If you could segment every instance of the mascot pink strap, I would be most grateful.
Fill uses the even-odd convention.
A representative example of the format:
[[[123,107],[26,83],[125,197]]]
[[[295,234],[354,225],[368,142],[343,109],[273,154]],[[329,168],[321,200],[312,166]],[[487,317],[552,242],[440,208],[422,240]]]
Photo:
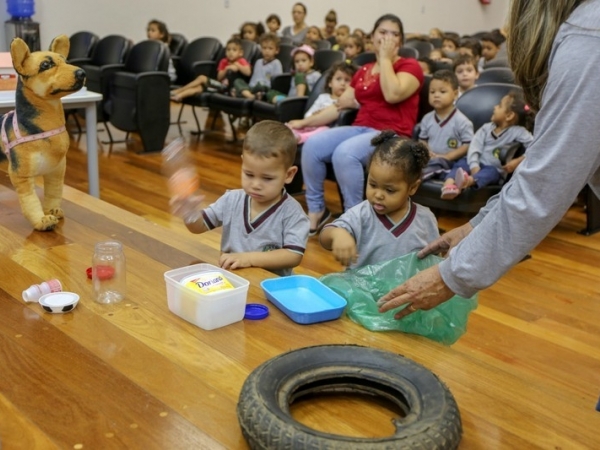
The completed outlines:
[[[46,138],[57,135],[67,130],[66,129],[65,125],[55,129],[32,135],[25,136],[21,136],[18,125],[16,111],[14,110],[4,115],[1,127],[1,137],[5,153],[9,155],[10,150],[14,147],[22,143]],[[13,130],[16,138],[17,139],[9,143],[5,127],[7,118],[12,115],[12,120]]]

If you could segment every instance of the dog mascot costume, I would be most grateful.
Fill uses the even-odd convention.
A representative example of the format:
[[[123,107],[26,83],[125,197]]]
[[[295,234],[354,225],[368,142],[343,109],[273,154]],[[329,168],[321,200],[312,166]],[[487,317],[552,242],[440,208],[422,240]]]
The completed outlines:
[[[77,67],[66,63],[70,45],[69,38],[63,34],[53,40],[50,46],[50,51],[31,53],[26,43],[21,38],[16,38],[11,42],[10,51],[14,67],[18,75],[15,110],[8,113],[1,117],[1,132],[2,149],[8,158],[10,179],[17,192],[22,212],[36,230],[43,231],[52,230],[63,216],[63,212],[60,208],[66,164],[66,154],[69,147],[69,137],[65,127],[65,118],[61,98],[82,88],[85,81],[85,72]],[[42,176],[44,183],[44,199],[41,203],[35,192],[35,180],[36,176]]]

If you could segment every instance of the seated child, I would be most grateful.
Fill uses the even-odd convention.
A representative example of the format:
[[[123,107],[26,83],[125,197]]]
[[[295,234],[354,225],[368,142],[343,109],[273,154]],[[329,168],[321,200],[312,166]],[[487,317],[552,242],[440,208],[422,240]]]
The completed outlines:
[[[367,52],[374,52],[374,46],[372,40],[372,36],[370,33],[366,35],[364,39],[364,51]]]
[[[421,181],[421,172],[430,158],[426,146],[421,143],[398,136],[392,130],[385,130],[370,141],[375,148],[369,163],[366,191],[366,200],[348,210],[332,223],[325,226],[320,234],[320,243],[326,249],[332,250],[335,257],[342,265],[355,268],[386,261],[422,249],[425,245],[439,237],[438,225],[435,217],[429,209],[412,202],[410,196],[415,193]]]
[[[532,115],[521,93],[517,91],[513,91],[504,96],[499,104],[495,106],[491,122],[484,125],[477,131],[468,149],[467,157],[456,161],[446,177],[441,194],[441,199],[452,199],[456,197],[464,190],[470,187],[479,188],[489,185],[503,183],[507,175],[514,171],[525,155],[512,159],[503,166],[499,159],[499,153],[502,146],[516,142],[520,142],[526,149],[534,138],[528,129],[532,129],[533,121]]]
[[[350,34],[350,28],[346,25],[339,25],[336,31],[335,37],[336,43],[332,46],[332,50],[342,50],[346,40]]]
[[[171,99],[178,102],[187,97],[202,93],[209,87],[219,90],[224,91],[233,84],[236,78],[243,76],[249,77],[251,73],[251,66],[243,57],[243,49],[241,40],[238,38],[231,38],[226,45],[226,56],[219,61],[217,68],[217,80],[209,79],[206,75],[201,75],[186,85],[171,91]]]
[[[168,45],[171,39],[171,37],[169,33],[166,24],[163,22],[154,19],[148,22],[147,29],[147,38],[150,40],[158,40]],[[168,72],[171,83],[177,79],[177,74],[173,62],[172,58],[169,58]]]
[[[346,58],[346,62],[351,63],[354,58],[358,55],[364,52],[364,44],[363,40],[360,36],[352,34],[348,37],[345,42],[343,48]]]
[[[232,89],[232,96],[235,92],[239,96],[250,99],[261,98],[271,88],[271,78],[282,73],[282,66],[281,61],[275,57],[279,53],[280,39],[277,35],[271,33],[266,33],[261,36],[260,43],[262,58],[256,61],[249,84],[242,78],[237,78],[234,82],[234,89]]]
[[[468,55],[472,57],[477,63],[481,57],[481,53],[482,49],[480,42],[476,39],[471,38],[467,38],[462,40],[458,49],[458,55]]]
[[[278,35],[280,35],[279,30],[281,26],[281,20],[279,16],[275,14],[271,14],[267,17],[266,21],[267,27],[269,32]]]
[[[294,74],[288,94],[286,95],[275,90],[269,90],[266,95],[268,102],[275,104],[287,97],[295,97],[308,96],[321,75],[320,72],[313,70],[314,60],[313,61],[314,49],[307,44],[303,44],[302,46],[294,48],[291,53],[292,53],[294,68]]]
[[[245,39],[254,42],[259,42],[260,38],[263,34],[265,32],[264,27],[260,22],[254,23],[256,22],[245,22],[240,29],[240,35],[241,39]]]
[[[499,33],[488,33],[484,35],[480,38],[482,50],[481,53],[482,57],[479,63],[479,69],[480,71],[484,69],[487,63],[495,59],[500,51],[500,48],[503,42],[502,37]]]
[[[458,97],[468,90],[474,87],[479,76],[479,73],[476,61],[478,61],[469,55],[459,55],[454,61],[453,66],[454,72],[458,80]]]
[[[310,117],[316,116],[326,107],[336,103],[338,99],[349,85],[358,68],[345,62],[340,62],[335,64],[330,69],[326,81],[325,93],[320,94],[313,104],[305,114],[304,119],[294,120],[287,123],[294,133],[299,144],[304,142],[309,136],[330,128],[326,125],[314,126],[310,126]]]
[[[187,228],[193,233],[201,233],[223,225],[219,266],[228,270],[250,267],[260,267],[281,275],[289,275],[294,267],[300,264],[306,247],[309,229],[309,221],[300,204],[285,191],[284,184],[291,182],[298,168],[294,164],[297,145],[292,132],[282,123],[265,119],[252,126],[246,135],[243,144],[241,181],[242,189],[229,190],[214,203],[202,210],[189,206],[197,204],[197,200],[173,199],[174,213],[182,217]]]
[[[424,179],[444,177],[455,161],[463,157],[467,152],[468,147],[473,137],[473,123],[453,105],[458,95],[458,81],[456,75],[449,70],[438,70],[433,75],[429,87],[429,102],[434,110],[426,114],[423,118],[420,125],[419,140],[427,145],[429,150],[431,159],[422,173]]]
[[[421,67],[424,75],[430,75],[434,72],[435,64],[433,60],[428,57],[421,57],[417,59]]]
[[[444,54],[449,57],[453,57],[456,54],[459,47],[459,40],[454,37],[450,35],[444,35],[442,42],[442,47],[441,49]]]
[[[318,41],[319,41],[323,40],[323,36],[321,31],[319,27],[315,26],[310,26],[307,31],[306,36],[305,43],[311,46],[316,46]]]

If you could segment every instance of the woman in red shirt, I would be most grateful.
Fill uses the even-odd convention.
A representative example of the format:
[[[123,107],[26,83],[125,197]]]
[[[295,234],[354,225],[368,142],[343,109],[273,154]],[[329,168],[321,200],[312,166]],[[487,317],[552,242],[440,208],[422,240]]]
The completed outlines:
[[[344,198],[344,211],[363,201],[364,171],[373,149],[371,139],[385,129],[394,130],[398,135],[410,137],[417,118],[419,94],[423,81],[423,74],[417,60],[398,57],[398,51],[403,41],[403,24],[396,15],[387,14],[377,19],[372,33],[377,62],[364,65],[354,76],[351,84],[340,98],[337,103],[302,121],[302,126],[318,126],[328,124],[336,120],[341,108],[360,108],[356,118],[351,126],[336,127],[310,137],[304,144],[302,151],[302,166],[312,235],[316,234],[329,218],[330,214],[325,208],[323,184],[326,176],[326,163],[333,163],[337,180]],[[294,129],[298,123],[291,121],[290,126]]]

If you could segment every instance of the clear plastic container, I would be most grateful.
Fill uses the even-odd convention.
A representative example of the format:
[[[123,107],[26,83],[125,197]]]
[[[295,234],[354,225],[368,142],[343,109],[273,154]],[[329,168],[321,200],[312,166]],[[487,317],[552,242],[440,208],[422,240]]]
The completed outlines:
[[[94,293],[94,298],[96,302],[104,304],[118,303],[124,299],[126,295],[126,262],[122,244],[117,241],[105,241],[96,243],[94,255],[92,261],[92,281]]]
[[[168,306],[170,311],[189,322],[205,330],[211,330],[240,321],[244,318],[246,302],[249,285],[247,280],[212,264],[198,264],[167,271],[164,275],[166,285]],[[219,272],[233,285],[233,289],[224,290],[205,295],[193,290],[182,283],[194,276],[208,272]]]

